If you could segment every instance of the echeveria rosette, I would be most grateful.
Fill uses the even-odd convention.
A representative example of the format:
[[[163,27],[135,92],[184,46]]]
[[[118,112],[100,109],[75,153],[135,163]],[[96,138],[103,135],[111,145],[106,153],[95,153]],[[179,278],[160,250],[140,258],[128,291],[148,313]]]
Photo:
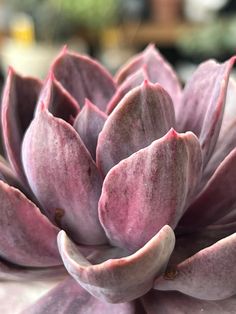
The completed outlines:
[[[187,313],[191,308],[191,313],[234,313],[236,305],[236,194],[234,190],[236,174],[236,83],[229,77],[235,58],[220,64],[212,60],[202,63],[196,70],[189,82],[182,88],[174,71],[154,46],[150,45],[121,68],[114,79],[97,61],[63,49],[50,68],[47,79],[43,82],[33,78],[24,78],[10,68],[3,93],[1,109],[1,125],[5,152],[0,159],[0,277],[2,281],[0,285],[1,311],[5,313],[77,313],[118,314]]]

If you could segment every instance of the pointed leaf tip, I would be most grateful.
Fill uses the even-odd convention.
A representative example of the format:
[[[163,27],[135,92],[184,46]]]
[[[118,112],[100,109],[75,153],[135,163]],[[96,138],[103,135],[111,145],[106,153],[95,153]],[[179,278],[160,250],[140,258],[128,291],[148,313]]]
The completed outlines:
[[[145,78],[141,86],[144,88],[145,88],[150,84],[147,78]]]
[[[151,42],[152,43],[149,43],[145,49],[145,51],[151,50],[155,50],[156,49],[155,44]]]
[[[144,66],[128,77],[127,78],[117,89],[116,92],[111,99],[107,106],[107,107],[106,111],[109,115],[119,103],[126,95],[126,94],[134,88],[141,85],[146,78],[148,81],[148,76]]]
[[[166,134],[171,127],[175,125],[175,115],[172,100],[167,92],[162,88],[160,84],[155,84],[147,82],[147,86],[139,86],[133,89],[123,98],[115,109],[108,118],[99,136],[97,150],[97,163],[103,175],[106,175],[111,168],[123,159],[127,158],[132,154],[141,149],[148,146],[152,142]]]
[[[148,79],[153,83],[160,83],[167,91],[173,99],[174,106],[178,106],[180,102],[182,95],[182,91],[180,83],[176,74],[170,65],[156,48],[153,44],[148,45],[146,49],[132,58],[120,69],[116,75],[116,81],[119,85],[125,81],[128,77],[136,72],[144,66]]]
[[[177,138],[178,136],[178,134],[176,130],[172,127],[169,131],[168,134],[171,138],[172,137]]]
[[[86,97],[85,102],[85,107],[87,107],[87,109],[91,111],[95,111],[98,115],[101,115],[105,119],[107,118],[107,114],[99,109],[99,108],[88,99]],[[89,122],[92,123],[92,121]]]
[[[68,50],[68,46],[66,43],[61,49],[60,53],[59,54],[58,58],[65,55],[69,52]]]
[[[84,107],[85,98],[89,99],[104,112],[108,103],[108,102],[114,94],[116,87],[111,75],[108,72],[100,63],[89,57],[72,52],[65,52],[67,53],[61,54],[57,57],[52,65],[52,69],[56,78],[71,95],[75,99],[76,99],[81,107]]]
[[[36,109],[35,115],[37,115],[38,111],[42,110],[42,101],[44,104],[44,108],[48,109],[54,116],[58,117],[63,119],[69,123],[73,122],[75,118],[80,110],[79,106],[75,99],[70,95],[56,79],[52,69],[51,69],[42,89],[39,97]]]
[[[15,71],[13,67],[9,65],[8,68],[8,72],[7,70],[8,75],[12,75],[15,74]]]

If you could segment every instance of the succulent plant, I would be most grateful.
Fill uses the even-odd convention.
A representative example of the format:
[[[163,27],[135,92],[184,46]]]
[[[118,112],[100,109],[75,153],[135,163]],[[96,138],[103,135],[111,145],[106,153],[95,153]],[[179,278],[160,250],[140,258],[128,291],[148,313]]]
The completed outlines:
[[[97,62],[87,57],[63,49],[51,66],[47,79],[43,82],[33,78],[22,77],[10,68],[3,93],[1,109],[2,132],[6,158],[0,158],[0,258],[0,283],[1,310],[5,313],[93,313],[99,314],[116,313],[122,314],[147,313],[234,313],[236,308],[236,207],[235,183],[236,179],[236,82],[229,77],[235,58],[220,64],[211,59],[199,65],[189,82],[182,88],[173,69],[153,45],[149,45],[145,50],[136,56],[120,69],[114,78]]]

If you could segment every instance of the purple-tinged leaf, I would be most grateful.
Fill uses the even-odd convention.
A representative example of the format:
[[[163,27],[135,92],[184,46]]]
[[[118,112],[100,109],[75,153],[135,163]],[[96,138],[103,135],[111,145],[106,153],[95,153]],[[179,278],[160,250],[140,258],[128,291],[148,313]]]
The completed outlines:
[[[220,300],[228,298],[236,294],[236,233],[235,233],[202,250],[186,260],[166,272],[164,276],[156,280],[155,284],[155,288],[162,291],[175,290],[196,298],[207,300]]]
[[[223,217],[215,222],[214,224],[216,225],[220,224],[221,226],[221,224],[225,225],[223,224],[228,224],[236,222],[236,206],[235,208],[231,210],[228,214]]]
[[[227,93],[225,108],[221,127],[218,139],[213,153],[204,171],[201,186],[204,186],[209,179],[213,174],[217,168],[224,159],[236,146],[236,87],[236,81],[230,78],[228,86]]]
[[[81,111],[78,115],[74,122],[74,127],[80,136],[90,153],[94,160],[96,159],[96,151],[98,136],[102,129],[107,118],[107,115],[103,112],[101,111],[94,105],[88,100],[86,100],[85,105]]]
[[[16,282],[16,281],[20,282],[37,281],[44,281],[50,279],[57,281],[64,279],[68,274],[64,266],[65,265],[58,266],[38,268],[32,267],[23,267],[4,261],[0,259],[0,281],[11,281]]]
[[[111,99],[107,107],[107,113],[110,114],[122,99],[130,90],[140,85],[146,80],[148,80],[148,77],[146,71],[144,67],[141,68],[134,73],[127,77],[127,79],[119,86],[118,87],[116,92],[112,98]]]
[[[18,189],[26,196],[38,206],[39,205],[32,192],[28,189],[26,189],[26,188],[17,177],[10,167],[10,166],[3,158],[2,160],[0,155],[0,180]]]
[[[147,292],[152,288],[154,278],[160,275],[164,270],[174,246],[175,240],[174,234],[172,230],[169,226],[164,226],[146,245],[132,255],[118,259],[111,259],[99,264],[93,265],[81,254],[73,243],[62,230],[58,236],[58,243],[60,252],[66,268],[73,278],[77,280],[83,288],[87,290],[96,297],[105,302],[114,303],[126,302],[131,301],[141,296]]]
[[[154,45],[150,44],[143,52],[137,55],[127,62],[119,71],[116,76],[116,80],[119,85],[129,76],[134,73],[142,67],[144,66],[148,76],[149,80],[153,83],[158,83],[162,85],[167,91],[173,99],[174,106],[178,106],[180,102],[181,98],[181,86],[175,72],[170,65],[155,47]]]
[[[210,158],[215,146],[220,130],[223,115],[229,75],[236,58],[232,58],[224,63],[220,64],[212,60],[206,61],[199,66],[188,83],[187,83],[183,92],[183,97],[181,107],[176,112],[176,119],[179,131],[187,131],[189,130],[195,133],[199,138],[203,153],[204,167]]]
[[[24,314],[48,314],[52,313],[69,314],[106,314],[110,313],[115,314],[145,314],[142,312],[137,312],[137,307],[136,302],[125,303],[117,304],[111,304],[103,302],[99,300],[91,295],[85,290],[74,280],[74,279],[70,278],[65,280],[50,291],[45,295],[36,303],[21,313]]]
[[[67,91],[54,77],[53,73],[51,72],[42,89],[38,101],[36,110],[37,110],[36,114],[41,110],[42,102],[46,108],[55,116],[63,119],[69,123],[73,123],[73,121],[79,112],[80,110],[78,103],[75,100]]]
[[[2,108],[1,110],[2,105],[0,101],[0,156],[2,159],[4,155],[5,157],[5,151],[3,138],[2,125],[2,118],[1,120]]]
[[[235,123],[236,117],[236,80],[232,78],[230,78],[228,84],[224,113],[221,127],[219,135],[219,139],[223,139],[228,133],[228,129],[231,124],[232,126],[232,123]]]
[[[121,162],[110,170],[104,181],[102,193],[99,203],[99,217],[104,229],[112,244],[132,250],[135,250],[141,247],[148,241],[166,224],[175,227],[184,212],[186,204],[195,188],[201,171],[201,154],[199,142],[195,136],[189,132],[185,134],[177,134],[173,129],[165,136]]]
[[[0,156],[4,156],[5,155],[4,148],[3,140],[2,136],[2,132],[1,119],[0,120]],[[1,116],[1,104],[0,106],[0,118]]]
[[[142,297],[142,303],[147,314],[203,314],[231,314],[235,313],[236,305],[236,298],[234,297],[228,298],[223,300],[211,301],[201,300],[187,296],[178,292],[164,292],[152,290],[146,296]]]
[[[48,221],[48,220],[33,203],[26,198],[20,191],[12,187],[0,180],[0,196],[1,202],[0,207],[1,211],[0,220],[0,256],[5,259],[11,262],[19,265],[39,267],[52,266],[61,264],[61,260],[56,245],[56,237],[59,230]]]
[[[49,279],[39,280],[30,280],[22,282],[23,281],[1,281],[0,288],[0,313],[9,314],[19,314],[26,309],[33,303],[37,301],[45,294],[52,289],[58,284],[58,280],[53,278],[53,280],[49,274]]]
[[[135,152],[147,146],[157,139],[166,134],[175,124],[175,120],[173,104],[171,99],[167,92],[158,84],[153,84],[146,81],[140,86],[135,88],[126,95],[108,118],[98,139],[97,154],[97,164],[103,175],[107,174],[108,171],[121,160],[129,156]]]
[[[74,128],[63,120],[53,117],[47,110],[43,109],[36,117],[31,124],[24,137],[22,153],[24,167],[27,178],[34,193],[52,221],[69,233],[77,243],[84,244],[101,244],[106,242],[106,237],[98,219],[98,213],[97,206],[101,191],[101,179],[95,164]]]
[[[203,177],[202,175],[201,183],[199,187],[200,192],[207,183],[217,169],[224,160],[232,151],[232,150],[236,148],[236,118],[235,121],[230,124],[225,132],[226,132],[225,136],[219,139],[218,140],[214,151],[206,167],[203,172]]]
[[[232,233],[236,232],[236,219],[234,222],[225,224],[212,225],[205,228],[199,229],[195,232],[177,227],[175,233],[177,234],[176,239],[176,243],[175,248],[169,262],[169,265],[178,264],[183,261],[195,254],[201,250],[232,234]]]
[[[4,88],[1,109],[2,128],[4,143],[8,158],[12,167],[21,180],[25,183],[26,181],[21,161],[21,145],[24,134],[33,117],[34,112],[41,85],[40,81],[30,78],[22,77],[15,73],[13,69],[10,67],[8,74],[7,80]]]
[[[18,189],[34,203],[38,206],[40,207],[37,200],[33,194],[30,189],[26,188],[26,186],[22,184],[22,183],[10,167],[9,163],[3,158],[2,159],[0,155],[0,180]]]
[[[47,267],[43,267],[38,268],[34,267],[27,267],[16,265],[0,258],[0,281],[4,280],[13,281],[33,281],[49,279],[57,280],[61,280],[68,276],[68,273],[63,264],[59,266]],[[93,246],[90,245],[86,246],[77,246],[78,250],[85,256],[88,261],[94,264],[100,263],[112,258],[118,258],[126,256],[130,253],[129,252],[118,248],[107,245],[103,245]]]
[[[10,184],[8,185],[13,186],[21,190],[23,189],[22,185],[15,175],[10,167],[10,166],[5,160],[0,158],[0,180],[5,181],[3,182]]]
[[[236,147],[224,160],[217,169],[203,190],[198,196],[188,209],[185,215],[180,223],[183,226],[188,226],[192,229],[197,228],[208,225],[215,222],[229,213],[233,209],[236,207],[236,195],[235,191],[236,179]]]
[[[85,100],[86,98],[96,105],[100,110],[105,111],[108,103],[115,92],[116,88],[112,78],[108,72],[97,62],[89,57],[70,52],[65,49],[63,50],[54,62],[52,66],[52,70],[56,78],[68,91],[79,103],[80,107],[84,107]]]

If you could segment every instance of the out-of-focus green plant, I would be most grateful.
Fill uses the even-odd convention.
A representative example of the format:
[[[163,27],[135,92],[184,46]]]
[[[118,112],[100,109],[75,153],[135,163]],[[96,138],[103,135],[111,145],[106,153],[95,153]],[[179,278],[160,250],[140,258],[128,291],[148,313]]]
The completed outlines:
[[[111,23],[116,19],[118,15],[119,1],[109,0],[54,0],[50,0],[53,4],[57,10],[60,10],[74,21],[87,27],[92,28],[103,27]]]
[[[12,11],[23,12],[30,14],[34,19],[37,39],[49,41],[52,40],[63,40],[77,32],[79,27],[82,26],[91,29],[96,30],[105,26],[115,21],[118,14],[119,1],[109,0],[39,0],[8,0],[7,5],[11,7]]]
[[[14,0],[8,0],[7,4],[10,8],[12,12],[23,12],[29,14],[33,19],[35,26],[36,36],[38,40],[49,41],[57,41],[62,40],[68,36],[72,32],[75,25],[69,21],[69,19],[61,12],[55,8],[53,3],[49,0],[20,0],[22,1]]]
[[[180,38],[177,44],[179,49],[187,55],[197,57],[204,58],[209,57],[218,57],[224,54],[231,54],[235,51],[236,47],[236,40],[235,42],[236,34],[236,15],[221,20],[213,21],[210,23],[195,31],[189,33]]]

